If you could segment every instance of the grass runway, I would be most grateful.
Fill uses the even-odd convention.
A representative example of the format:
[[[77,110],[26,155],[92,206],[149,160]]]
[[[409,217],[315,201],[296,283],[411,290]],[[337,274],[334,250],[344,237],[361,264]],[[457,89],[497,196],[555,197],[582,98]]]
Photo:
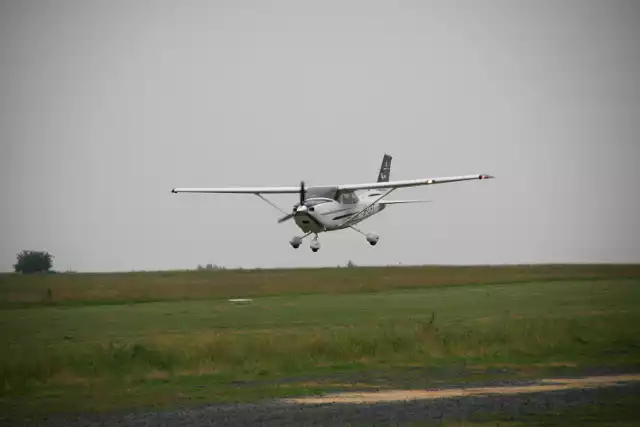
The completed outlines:
[[[59,413],[125,410],[142,407],[172,407],[307,395],[334,391],[428,387],[444,383],[531,377],[562,373],[576,374],[593,368],[632,371],[640,368],[640,265],[608,266],[416,267],[287,270],[211,271],[111,274],[59,274],[43,276],[0,275],[0,411],[8,418],[40,417]],[[233,305],[228,298],[253,298],[251,304]]]

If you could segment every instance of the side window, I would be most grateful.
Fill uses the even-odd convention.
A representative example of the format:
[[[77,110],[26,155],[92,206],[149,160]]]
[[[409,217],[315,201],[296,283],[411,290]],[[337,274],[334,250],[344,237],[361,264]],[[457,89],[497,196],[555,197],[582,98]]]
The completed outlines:
[[[351,192],[341,193],[340,199],[341,203],[348,204],[352,204],[357,203],[358,200],[355,194]]]

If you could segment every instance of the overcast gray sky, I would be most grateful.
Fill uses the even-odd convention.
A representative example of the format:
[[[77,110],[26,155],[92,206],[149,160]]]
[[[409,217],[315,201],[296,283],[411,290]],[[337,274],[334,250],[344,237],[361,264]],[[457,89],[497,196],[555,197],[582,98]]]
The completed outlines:
[[[190,268],[209,263],[235,267],[323,266],[342,264],[483,264],[555,262],[640,262],[640,138],[640,2],[634,1],[229,1],[14,1],[0,2],[0,139],[1,143],[0,270],[11,271],[17,253],[23,249],[50,250],[57,270],[96,271]],[[426,197],[435,203],[392,207],[362,224],[362,230],[379,232],[381,240],[375,248],[351,230],[321,235],[322,250],[314,255],[307,246],[292,250],[287,241],[299,231],[292,222],[277,224],[278,212],[252,195],[172,195],[172,187],[254,185],[354,183],[375,180],[384,151],[393,155],[392,180],[489,172],[498,179],[398,191],[395,197]],[[288,210],[295,201],[295,195],[273,197]]]

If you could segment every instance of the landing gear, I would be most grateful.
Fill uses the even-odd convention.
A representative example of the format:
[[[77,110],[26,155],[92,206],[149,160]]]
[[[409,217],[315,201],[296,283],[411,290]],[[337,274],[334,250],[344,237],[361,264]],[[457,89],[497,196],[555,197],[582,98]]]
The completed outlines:
[[[308,233],[303,236],[293,236],[289,243],[295,249],[300,248],[298,247],[302,244],[302,240],[306,237],[310,235],[312,233]],[[317,239],[317,234],[316,237]]]
[[[377,234],[373,233],[367,233],[365,237],[371,246],[375,246],[378,243],[379,237]]]
[[[318,242],[318,238],[317,233],[310,245],[311,250],[315,253],[316,252],[320,249],[321,246],[319,240]]]
[[[367,241],[371,246],[375,246],[378,243],[379,239],[379,235],[375,233],[366,233],[366,234],[356,227],[354,226],[350,226],[353,230],[365,236],[365,237]]]
[[[299,248],[302,243],[303,239],[313,233],[309,232],[303,236],[294,236],[289,242],[291,246],[295,249]],[[318,236],[316,233],[310,245],[311,250],[315,253],[319,250],[321,246],[319,241],[318,240]]]

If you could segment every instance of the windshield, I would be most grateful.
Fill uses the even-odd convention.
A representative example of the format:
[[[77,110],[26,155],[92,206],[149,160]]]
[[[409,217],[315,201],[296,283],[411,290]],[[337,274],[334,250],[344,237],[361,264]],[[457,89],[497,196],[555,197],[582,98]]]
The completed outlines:
[[[305,201],[305,205],[309,207],[315,206],[333,201],[332,199],[324,198],[314,198],[312,199],[308,199]]]

